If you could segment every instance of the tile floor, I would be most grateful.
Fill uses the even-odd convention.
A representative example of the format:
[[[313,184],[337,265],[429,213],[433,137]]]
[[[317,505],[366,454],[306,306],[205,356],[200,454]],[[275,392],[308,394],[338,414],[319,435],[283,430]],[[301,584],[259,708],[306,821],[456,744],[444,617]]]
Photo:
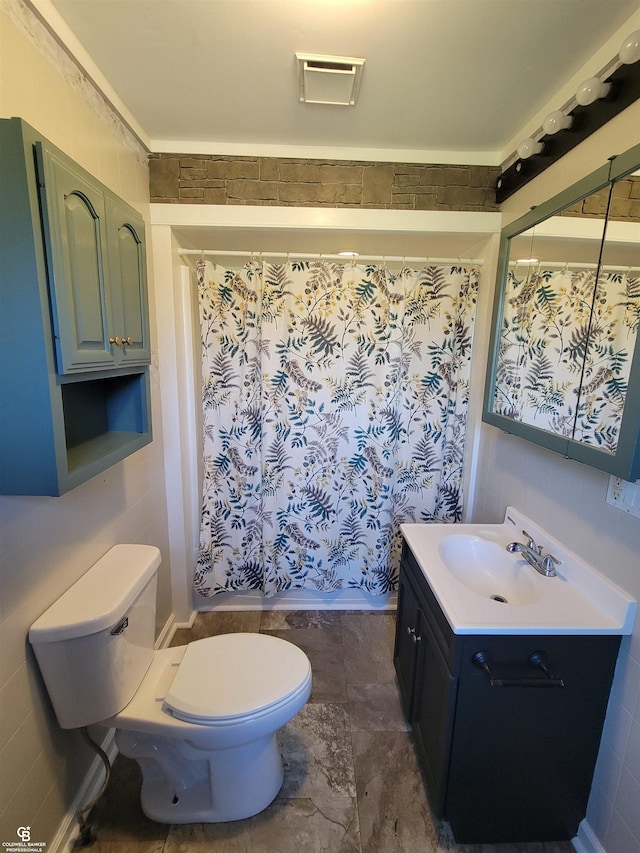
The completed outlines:
[[[401,711],[392,661],[395,616],[384,612],[276,611],[200,613],[192,629],[175,633],[173,646],[214,634],[236,631],[260,631],[286,638],[302,648],[309,657],[313,672],[313,690],[308,704],[279,734],[285,769],[285,782],[277,799],[263,813],[246,820],[223,824],[161,825],[148,820],[140,811],[138,794],[140,782],[137,764],[121,755],[115,762],[112,780],[103,799],[95,806],[92,817],[97,840],[91,850],[99,853],[277,853],[464,853],[573,853],[572,844],[456,845],[445,826],[439,826],[431,817],[410,734]]]

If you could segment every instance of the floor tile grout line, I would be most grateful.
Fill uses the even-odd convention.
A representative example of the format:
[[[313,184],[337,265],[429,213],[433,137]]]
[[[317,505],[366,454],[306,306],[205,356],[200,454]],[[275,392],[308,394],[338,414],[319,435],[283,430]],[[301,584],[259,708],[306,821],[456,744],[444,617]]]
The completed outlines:
[[[342,657],[345,679],[346,700],[349,723],[349,739],[351,747],[351,758],[354,783],[354,794],[355,806],[358,822],[358,844],[360,853],[363,853],[361,816],[360,803],[358,792],[358,781],[356,773],[355,758],[355,752],[353,738],[353,724],[351,704],[349,698],[349,684],[347,680],[345,647],[344,638],[344,621],[347,616],[340,613],[340,633],[342,652]]]

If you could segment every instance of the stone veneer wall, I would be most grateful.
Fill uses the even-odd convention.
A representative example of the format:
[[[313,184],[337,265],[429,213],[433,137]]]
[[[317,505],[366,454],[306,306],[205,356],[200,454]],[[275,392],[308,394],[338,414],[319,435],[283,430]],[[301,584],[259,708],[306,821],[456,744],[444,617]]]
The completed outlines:
[[[495,183],[500,171],[497,167],[459,165],[434,165],[316,160],[206,155],[150,154],[150,202],[226,205],[307,206],[421,210],[498,211],[495,201]]]
[[[609,213],[610,218],[616,220],[623,220],[640,221],[640,178],[633,175],[628,178],[617,181],[614,187]],[[561,211],[561,215],[603,218],[606,213],[609,193],[609,189],[607,187],[591,194],[576,204]]]

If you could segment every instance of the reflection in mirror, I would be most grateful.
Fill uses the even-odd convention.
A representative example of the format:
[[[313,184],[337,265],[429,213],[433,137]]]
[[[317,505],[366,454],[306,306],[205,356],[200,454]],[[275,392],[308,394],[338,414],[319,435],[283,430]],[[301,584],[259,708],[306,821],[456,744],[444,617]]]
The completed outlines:
[[[574,439],[616,453],[628,389],[629,378],[640,318],[640,194],[634,198],[640,187],[640,178],[632,176],[613,183],[610,207],[588,338],[585,348],[584,370],[576,416]]]
[[[640,477],[640,249],[640,145],[636,145],[504,228],[502,234],[483,421],[570,458],[631,481]]]
[[[591,332],[592,309],[596,292],[596,277],[605,225],[609,186],[586,196],[553,216],[510,239],[493,399],[493,413],[562,436],[573,438],[578,414],[578,399],[590,333],[595,344],[596,335]]]

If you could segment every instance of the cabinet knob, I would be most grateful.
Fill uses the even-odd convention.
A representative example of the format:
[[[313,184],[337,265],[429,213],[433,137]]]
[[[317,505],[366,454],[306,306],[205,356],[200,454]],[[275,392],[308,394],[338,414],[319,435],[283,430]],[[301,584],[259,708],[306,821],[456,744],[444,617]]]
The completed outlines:
[[[412,639],[414,643],[420,642],[421,638],[416,632],[416,629],[408,626],[407,628],[407,632]]]
[[[133,339],[130,335],[129,337],[123,337],[122,339],[122,343],[124,347],[125,343],[127,345],[132,345],[133,343]]]
[[[109,343],[111,344],[115,344],[116,346],[120,346],[123,342],[122,338],[121,337],[117,336],[113,338],[109,338]]]

